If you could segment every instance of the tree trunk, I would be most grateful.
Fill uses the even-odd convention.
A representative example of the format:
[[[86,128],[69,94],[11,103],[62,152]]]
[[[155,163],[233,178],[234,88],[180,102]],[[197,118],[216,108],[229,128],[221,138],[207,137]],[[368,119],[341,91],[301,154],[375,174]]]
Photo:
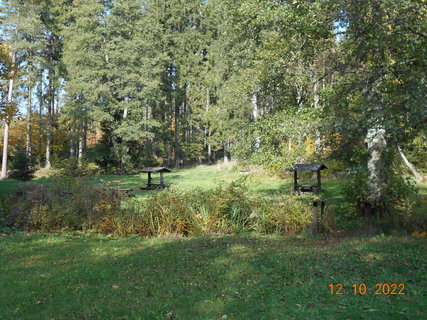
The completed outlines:
[[[43,122],[42,118],[43,106],[43,78],[41,78],[38,88],[39,107],[39,111],[38,130],[38,140],[37,138],[38,150],[39,154],[43,153],[42,152],[42,130]]]
[[[212,163],[212,151],[211,146],[209,143],[207,147],[208,147],[207,153],[208,155],[208,159],[207,159],[209,164]],[[210,137],[210,131],[208,131],[208,137]]]
[[[54,81],[53,76],[54,78],[54,71],[50,68],[49,73],[48,82],[49,80],[48,89],[48,98],[47,123],[46,148],[46,152],[45,167],[47,169],[51,169],[51,151],[53,123],[53,114],[55,106],[55,98]]]
[[[229,150],[230,145],[230,141],[228,140],[226,141],[224,141],[224,164],[228,164],[230,160],[231,156]]]
[[[28,98],[27,115],[27,119],[26,138],[26,154],[29,159],[31,158],[32,152],[32,145],[31,140],[32,134],[31,130],[32,102],[32,90],[31,86],[28,86]]]
[[[175,118],[174,116],[175,122],[174,141],[174,152],[175,168],[179,168],[180,166],[180,157],[179,134],[179,104],[175,102]]]
[[[313,96],[314,104],[314,109],[318,109],[319,105],[320,98],[318,92],[318,85],[317,80],[314,85],[313,91],[314,97]],[[321,137],[320,132],[318,128],[316,128],[316,132],[315,133],[316,137],[315,142],[315,148],[316,152],[320,152],[321,150]]]
[[[87,147],[87,123],[88,122],[84,121],[83,126],[83,151],[85,154]]]
[[[123,119],[126,119],[128,114],[128,108],[126,105],[123,112]],[[126,104],[130,103],[129,102],[129,97],[127,96],[126,95],[125,100]]]
[[[369,181],[368,180],[369,188],[369,195],[365,202],[364,208],[365,222],[365,229],[369,235],[372,233],[371,216],[380,210],[381,210],[382,205],[387,186],[387,178],[385,170],[385,153],[387,144],[385,137],[385,130],[380,128],[381,129],[369,129],[365,141],[366,142],[369,155],[368,163]]]
[[[79,134],[78,153],[78,167],[81,167],[83,158],[83,144],[84,146],[83,139],[83,133],[81,133]]]
[[[206,138],[207,142],[207,162],[210,164],[212,161],[212,149],[211,145],[209,141],[211,134],[211,132],[209,126],[209,121],[207,121],[207,128],[205,131]],[[207,88],[206,107],[205,112],[206,110],[206,114],[208,114],[210,106],[210,93],[209,88]]]
[[[258,118],[259,114],[259,111],[257,97],[256,93],[253,93],[252,98],[252,104],[253,116],[254,122],[256,122]],[[255,146],[255,151],[259,151],[260,139],[257,132],[255,132],[255,142],[254,140]]]
[[[369,187],[370,187],[368,200],[374,205],[381,203],[384,196],[387,185],[385,169],[385,159],[384,157],[387,144],[385,138],[385,129],[370,129],[365,140],[367,144],[369,156],[368,164],[369,178]]]
[[[75,158],[75,143],[74,134],[74,130],[71,126],[70,131],[70,158]]]
[[[45,169],[50,169],[51,167],[51,150],[52,130],[52,121],[53,97],[52,88],[50,88],[49,91],[49,98],[47,114],[47,125],[46,144],[46,148],[45,157],[46,155],[45,164]]]
[[[3,150],[2,167],[1,171],[0,180],[4,180],[7,179],[7,166],[8,154],[9,124],[9,120],[10,120],[7,116],[5,120],[4,135]],[[8,100],[9,105],[12,101],[13,81],[14,83],[13,76],[9,81]]]

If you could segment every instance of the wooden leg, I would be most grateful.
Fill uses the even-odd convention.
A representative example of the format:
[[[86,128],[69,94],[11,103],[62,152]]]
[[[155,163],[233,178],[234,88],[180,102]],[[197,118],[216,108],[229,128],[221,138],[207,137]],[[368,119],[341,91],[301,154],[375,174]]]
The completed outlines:
[[[151,174],[149,171],[148,176],[148,182],[147,187],[150,188],[152,184],[152,181]]]
[[[162,171],[160,174],[160,185],[162,189],[164,186],[164,179]]]

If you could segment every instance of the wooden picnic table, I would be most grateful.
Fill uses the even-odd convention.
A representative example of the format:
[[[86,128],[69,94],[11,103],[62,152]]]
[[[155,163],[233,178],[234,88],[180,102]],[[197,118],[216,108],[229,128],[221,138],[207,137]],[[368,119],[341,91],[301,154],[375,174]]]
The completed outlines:
[[[168,186],[164,184],[164,178],[163,174],[165,173],[169,173],[172,171],[171,170],[165,167],[146,167],[148,168],[144,168],[140,171],[143,173],[148,173],[148,181],[146,186],[145,187],[141,187],[141,190],[152,190],[163,189],[167,187],[169,187]],[[160,183],[152,183],[152,174],[154,173],[159,173],[160,175]]]

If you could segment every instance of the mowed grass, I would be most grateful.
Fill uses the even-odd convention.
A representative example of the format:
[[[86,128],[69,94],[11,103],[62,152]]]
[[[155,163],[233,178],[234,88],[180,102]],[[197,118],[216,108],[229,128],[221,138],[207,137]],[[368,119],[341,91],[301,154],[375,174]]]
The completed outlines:
[[[262,171],[257,171],[246,174],[242,174],[238,171],[219,165],[203,165],[194,168],[184,169],[173,169],[172,173],[165,174],[165,181],[166,185],[187,189],[199,188],[200,189],[211,189],[220,186],[227,186],[234,181],[244,180],[247,187],[251,190],[266,196],[274,196],[282,192],[290,193],[291,189],[291,182],[289,178],[285,179],[275,176],[270,175]],[[70,178],[85,181],[88,185],[107,182],[112,188],[129,188],[133,189],[132,193],[137,196],[145,197],[159,191],[146,191],[139,189],[147,185],[147,174],[142,173],[131,175],[102,175],[78,178]],[[4,181],[0,181],[0,196],[9,194],[15,192],[21,182],[11,179]],[[56,179],[41,176],[31,181],[34,182],[47,185],[69,179],[67,177]],[[159,175],[153,173],[154,183],[159,183]]]
[[[422,239],[389,237],[336,239],[313,239],[255,236],[153,239],[129,238],[115,239],[103,236],[73,234],[49,235],[23,233],[0,238],[0,319],[293,319],[425,319],[427,303],[427,241]],[[404,295],[374,295],[374,286],[376,284],[405,284]],[[366,284],[369,293],[362,295],[353,294],[352,284]],[[342,295],[331,294],[328,284],[343,284],[346,290]]]

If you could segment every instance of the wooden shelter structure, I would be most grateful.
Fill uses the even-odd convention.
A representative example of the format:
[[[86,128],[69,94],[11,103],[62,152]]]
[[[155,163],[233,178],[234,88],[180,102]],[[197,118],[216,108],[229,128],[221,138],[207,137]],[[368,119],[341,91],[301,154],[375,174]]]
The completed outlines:
[[[321,185],[321,176],[320,171],[328,168],[324,164],[320,163],[321,164],[295,164],[293,168],[288,168],[284,171],[293,172],[294,174],[294,185],[293,192],[296,194],[309,194],[311,193],[316,194],[322,192]],[[309,171],[316,172],[317,176],[317,184],[302,184],[298,183],[299,178],[297,173],[302,171]]]
[[[148,173],[148,182],[146,187],[142,187],[141,189],[146,190],[165,189],[163,188],[167,187],[164,183],[164,178],[163,174],[165,173],[169,173],[172,171],[171,170],[165,167],[148,167],[141,169],[142,174],[143,173]],[[159,173],[160,175],[160,183],[157,184],[152,182],[153,181],[152,176],[153,173]]]

